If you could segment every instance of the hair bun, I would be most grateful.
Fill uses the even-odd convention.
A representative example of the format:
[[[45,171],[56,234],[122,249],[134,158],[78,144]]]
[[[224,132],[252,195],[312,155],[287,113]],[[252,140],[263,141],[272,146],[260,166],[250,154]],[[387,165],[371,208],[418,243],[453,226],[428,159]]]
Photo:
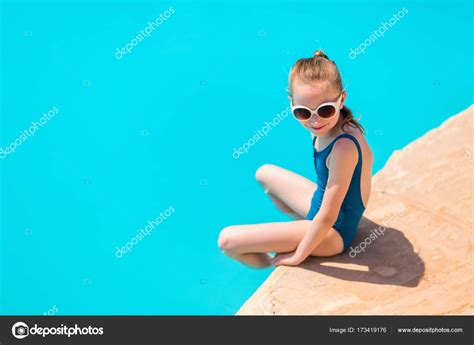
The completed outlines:
[[[330,61],[329,57],[320,49],[314,52],[314,57],[315,59],[320,58],[326,59],[326,60]]]

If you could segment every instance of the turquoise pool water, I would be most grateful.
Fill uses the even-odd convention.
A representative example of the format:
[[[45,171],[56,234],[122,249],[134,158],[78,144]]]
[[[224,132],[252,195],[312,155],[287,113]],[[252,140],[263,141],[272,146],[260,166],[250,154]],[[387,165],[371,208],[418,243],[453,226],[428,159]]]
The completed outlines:
[[[348,105],[361,116],[376,158],[375,171],[380,169],[394,150],[399,149],[472,103],[472,6],[469,1],[363,2],[180,2],[104,2],[1,2],[1,101],[0,126],[1,228],[0,313],[38,315],[107,314],[233,315],[273,270],[252,270],[227,258],[217,249],[217,235],[225,225],[288,220],[272,206],[254,180],[254,172],[262,163],[275,163],[314,179],[309,135],[290,117],[282,118],[264,137],[239,156],[234,152],[287,107],[285,88],[288,69],[297,57],[307,56],[320,46],[338,63],[348,88]],[[368,38],[403,7],[408,12],[385,30],[384,36]],[[349,55],[368,39],[365,51]]]

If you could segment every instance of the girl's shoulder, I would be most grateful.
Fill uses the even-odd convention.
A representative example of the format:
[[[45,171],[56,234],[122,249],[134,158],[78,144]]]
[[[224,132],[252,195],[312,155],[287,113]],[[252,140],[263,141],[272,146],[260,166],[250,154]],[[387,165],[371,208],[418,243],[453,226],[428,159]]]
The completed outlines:
[[[346,133],[353,137],[353,138],[357,140],[357,142],[361,148],[364,147],[369,147],[368,143],[364,134],[360,129],[352,125],[350,125],[345,132]]]
[[[350,126],[346,132],[348,134],[352,136],[356,140],[361,151],[362,155],[367,162],[373,162],[373,154],[364,134],[360,129],[354,126]],[[346,150],[352,151],[352,155],[358,156],[358,151],[356,146],[354,142],[347,138],[341,138],[345,140],[341,142],[346,145],[340,144],[334,147],[335,151],[340,153]]]
[[[365,139],[364,133],[358,128],[351,124],[348,124],[347,126],[347,130],[344,132],[353,136],[357,139],[359,140],[361,139]]]
[[[365,143],[365,139],[364,135],[361,130],[354,126],[351,126],[337,136],[334,143],[333,148],[334,153],[338,155],[344,155],[345,157],[352,156],[358,157],[358,150],[363,148],[362,147]]]

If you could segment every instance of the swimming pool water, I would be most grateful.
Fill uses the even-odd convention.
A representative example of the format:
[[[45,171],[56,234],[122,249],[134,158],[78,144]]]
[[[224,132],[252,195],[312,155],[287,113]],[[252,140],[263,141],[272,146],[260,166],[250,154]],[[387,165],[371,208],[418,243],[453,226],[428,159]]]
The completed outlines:
[[[0,314],[49,314],[232,315],[273,270],[252,270],[224,256],[217,247],[217,235],[226,225],[289,220],[275,209],[254,180],[255,169],[266,162],[279,165],[314,179],[310,136],[290,116],[281,118],[276,126],[267,125],[288,106],[285,92],[288,69],[297,58],[310,55],[320,47],[339,64],[348,92],[347,105],[360,115],[375,156],[375,172],[380,169],[394,150],[399,149],[472,103],[472,4],[468,1],[339,2],[182,2],[1,2],[1,56],[0,173],[1,181],[0,218]],[[348,54],[404,7],[408,13],[353,59]],[[267,134],[236,159],[234,152],[265,126]],[[144,29],[171,8],[175,11],[156,22],[152,31]],[[116,251],[134,238],[130,252]],[[142,29],[150,35],[136,37]],[[6,155],[7,147],[16,149]]]

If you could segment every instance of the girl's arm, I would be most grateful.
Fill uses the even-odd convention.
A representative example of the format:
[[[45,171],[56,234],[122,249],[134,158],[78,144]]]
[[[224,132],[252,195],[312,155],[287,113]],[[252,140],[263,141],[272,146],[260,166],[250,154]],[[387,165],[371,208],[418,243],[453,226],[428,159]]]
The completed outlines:
[[[335,143],[332,152],[329,163],[329,176],[321,207],[319,211],[311,223],[309,230],[305,235],[303,239],[298,246],[296,251],[296,255],[302,262],[313,252],[323,239],[336,221],[343,201],[347,193],[358,159],[358,151],[356,146],[350,139],[342,138]]]
[[[337,219],[341,205],[347,193],[358,159],[358,151],[355,145],[350,139],[342,138],[335,143],[331,154],[329,165],[329,175],[327,185],[320,210],[312,221],[309,229],[293,254],[279,261],[275,259],[275,263],[286,265],[297,265],[304,261],[316,248],[324,238]]]

